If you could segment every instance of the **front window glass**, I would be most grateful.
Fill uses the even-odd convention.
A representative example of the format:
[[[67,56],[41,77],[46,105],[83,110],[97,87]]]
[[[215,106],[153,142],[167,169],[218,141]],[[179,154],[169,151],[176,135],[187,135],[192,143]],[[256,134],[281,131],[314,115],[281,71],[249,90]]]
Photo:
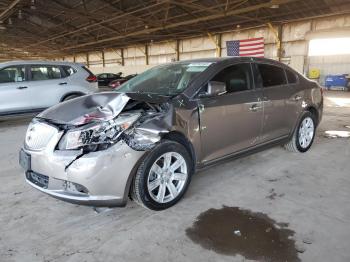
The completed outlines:
[[[248,64],[240,64],[231,66],[226,68],[216,75],[212,80],[212,81],[216,81],[225,83],[227,92],[228,93],[238,92],[248,90],[250,85],[250,75],[251,73],[250,64],[246,63]]]
[[[31,66],[31,80],[33,81],[48,80],[53,79],[57,79],[62,78],[61,71],[59,67],[55,66],[48,66],[35,65]]]
[[[98,78],[103,79],[107,78],[107,74],[100,74],[98,77]]]
[[[177,63],[158,66],[154,68],[150,69],[143,73],[133,78],[127,82],[122,85],[118,90],[118,92],[135,93],[145,93],[165,95],[175,95],[180,93],[187,88],[188,84],[198,75],[206,69],[211,63],[205,62],[191,62],[186,63]]]
[[[21,82],[24,81],[26,81],[25,76],[25,67],[23,66],[16,66],[14,67],[8,67],[0,70],[0,83]]]

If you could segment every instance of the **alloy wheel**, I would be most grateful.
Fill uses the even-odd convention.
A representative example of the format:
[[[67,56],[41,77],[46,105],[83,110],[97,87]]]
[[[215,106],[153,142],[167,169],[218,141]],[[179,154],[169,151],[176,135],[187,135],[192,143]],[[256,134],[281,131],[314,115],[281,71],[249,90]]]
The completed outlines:
[[[311,144],[314,134],[315,130],[314,123],[311,117],[306,117],[302,122],[299,129],[299,143],[301,147],[305,149],[306,148]]]
[[[166,203],[171,201],[175,199],[183,190],[185,185],[188,178],[188,171],[187,164],[184,158],[181,154],[174,152],[168,152],[161,155],[153,164],[149,172],[147,182],[147,186],[148,192],[152,199],[159,203]]]

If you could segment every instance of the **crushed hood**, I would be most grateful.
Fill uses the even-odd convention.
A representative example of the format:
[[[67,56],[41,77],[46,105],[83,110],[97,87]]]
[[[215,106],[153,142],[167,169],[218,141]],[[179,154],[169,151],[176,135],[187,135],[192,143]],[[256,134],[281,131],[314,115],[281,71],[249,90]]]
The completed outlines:
[[[36,117],[50,120],[58,124],[81,125],[89,122],[93,120],[109,120],[114,118],[119,115],[130,100],[142,101],[154,103],[159,103],[164,102],[169,99],[169,97],[146,94],[123,93],[111,92],[103,92],[84,96],[58,104],[44,111]]]

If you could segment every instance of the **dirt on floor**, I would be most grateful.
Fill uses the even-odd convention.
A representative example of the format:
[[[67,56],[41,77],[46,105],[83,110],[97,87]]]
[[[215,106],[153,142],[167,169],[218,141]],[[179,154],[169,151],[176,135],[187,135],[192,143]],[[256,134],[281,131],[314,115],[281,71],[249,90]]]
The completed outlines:
[[[21,169],[18,165],[18,155],[30,117],[0,120],[0,261],[188,261],[329,261],[336,262],[350,261],[350,137],[326,135],[325,131],[350,131],[350,92],[326,92],[323,120],[318,129],[315,143],[309,152],[302,154],[289,153],[280,146],[239,159],[217,165],[196,174],[184,199],[172,208],[161,212],[151,212],[130,201],[126,208],[98,209],[65,203],[45,195],[27,185]]]

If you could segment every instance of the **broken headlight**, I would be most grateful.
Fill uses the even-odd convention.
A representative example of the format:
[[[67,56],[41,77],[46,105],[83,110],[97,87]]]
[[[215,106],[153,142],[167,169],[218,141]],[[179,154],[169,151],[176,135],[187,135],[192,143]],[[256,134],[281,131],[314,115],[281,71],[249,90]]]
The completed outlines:
[[[97,123],[92,123],[83,127],[67,131],[61,140],[58,146],[59,150],[66,150],[77,149],[88,146],[107,144],[112,144],[117,141],[120,135],[126,130],[140,117],[141,113],[125,113],[120,115],[115,119],[111,120]]]

